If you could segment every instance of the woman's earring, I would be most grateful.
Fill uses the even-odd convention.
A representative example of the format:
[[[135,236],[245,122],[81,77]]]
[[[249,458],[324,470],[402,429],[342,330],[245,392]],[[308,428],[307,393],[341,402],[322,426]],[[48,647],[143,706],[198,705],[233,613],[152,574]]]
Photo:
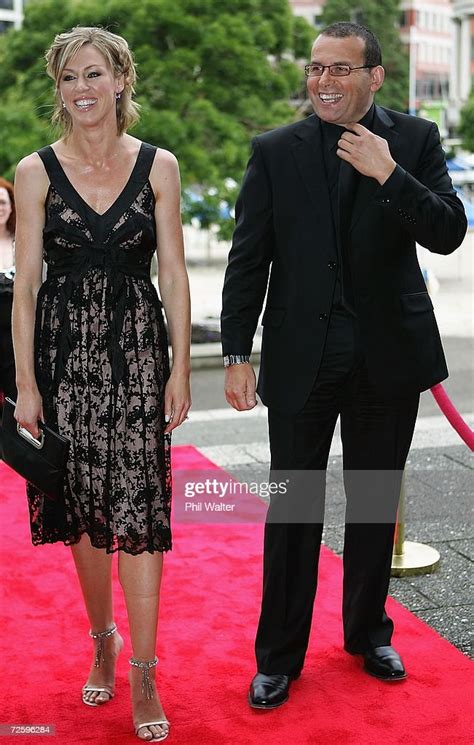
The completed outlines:
[[[116,100],[119,100],[121,97],[121,92],[117,92],[119,93],[116,93]]]

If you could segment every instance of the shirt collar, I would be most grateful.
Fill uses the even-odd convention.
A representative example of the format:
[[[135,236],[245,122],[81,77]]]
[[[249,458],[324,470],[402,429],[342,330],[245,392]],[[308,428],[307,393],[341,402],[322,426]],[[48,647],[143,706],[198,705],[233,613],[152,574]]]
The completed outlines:
[[[320,120],[324,141],[328,150],[332,150],[335,147],[343,132],[346,131],[344,127],[339,125]],[[369,130],[372,130],[375,113],[375,105],[374,102],[364,116],[357,122]]]

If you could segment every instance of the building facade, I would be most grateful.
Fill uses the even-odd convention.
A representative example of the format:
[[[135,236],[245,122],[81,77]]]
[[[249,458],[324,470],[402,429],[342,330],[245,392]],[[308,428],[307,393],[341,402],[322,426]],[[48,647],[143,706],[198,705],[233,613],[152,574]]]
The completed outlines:
[[[0,34],[10,28],[20,28],[22,23],[23,17],[24,0],[0,0]]]
[[[474,74],[474,0],[453,0],[453,50],[450,81],[450,119],[457,125],[459,118],[459,110],[468,98],[471,91]]]
[[[320,17],[322,9],[325,0],[289,0],[289,3],[295,15],[300,16],[306,19],[308,23],[309,23],[317,28],[321,26]]]
[[[449,85],[453,44],[452,25],[452,12],[451,3],[446,0],[402,0],[401,5],[400,34],[402,40],[408,49],[413,70],[415,87],[413,92],[414,96],[413,107],[418,110],[421,102],[429,100],[447,100],[449,96]]]

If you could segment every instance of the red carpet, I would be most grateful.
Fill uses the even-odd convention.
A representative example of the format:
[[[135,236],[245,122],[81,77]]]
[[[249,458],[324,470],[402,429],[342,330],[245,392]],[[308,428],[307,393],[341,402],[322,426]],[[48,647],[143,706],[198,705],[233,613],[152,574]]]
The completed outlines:
[[[341,648],[341,560],[328,550],[323,550],[317,604],[310,649],[302,678],[293,685],[290,703],[272,712],[251,711],[246,704],[246,689],[254,672],[253,639],[258,614],[261,577],[262,524],[215,524],[174,522],[174,550],[166,557],[158,645],[158,681],[165,710],[173,726],[167,742],[182,745],[252,744],[285,742],[301,745],[471,745],[474,740],[469,729],[471,665],[465,656],[400,605],[390,599],[389,612],[396,622],[395,644],[405,660],[410,676],[407,681],[389,686],[362,673],[360,659],[345,654]],[[130,649],[122,592],[115,578],[116,618],[127,645],[119,661],[115,700],[100,709],[83,706],[79,691],[86,677],[92,650],[85,613],[69,549],[60,544],[34,548],[30,541],[24,485],[7,467],[0,463],[2,607],[2,724],[55,724],[57,739],[48,742],[113,744],[138,743],[132,729],[127,674]],[[174,469],[216,469],[212,464],[191,447],[174,448]],[[31,736],[2,736],[1,743],[32,741]],[[39,735],[33,741],[47,741]]]

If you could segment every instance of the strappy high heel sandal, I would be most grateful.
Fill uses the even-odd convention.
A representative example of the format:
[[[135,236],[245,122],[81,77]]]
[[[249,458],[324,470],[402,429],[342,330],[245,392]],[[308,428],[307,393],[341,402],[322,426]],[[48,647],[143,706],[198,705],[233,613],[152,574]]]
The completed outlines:
[[[103,686],[101,687],[85,684],[82,689],[82,700],[84,704],[91,706],[100,706],[110,701],[114,696],[114,690],[109,686]],[[100,667],[103,660],[105,659],[104,654],[104,639],[110,636],[117,631],[117,627],[114,622],[113,626],[106,630],[101,632],[93,632],[89,629],[89,635],[94,639],[98,640],[94,664],[96,668]],[[97,701],[97,697],[92,701],[86,698],[86,694],[92,693],[90,692],[104,693],[109,697],[104,701]]]
[[[170,724],[167,719],[161,719],[148,722],[143,722],[139,724],[135,725],[135,733],[139,738],[145,742],[156,742],[161,741],[168,737]],[[154,660],[148,661],[141,661],[131,658],[128,662],[133,666],[142,670],[141,691],[148,701],[154,698],[154,694],[149,672],[150,668],[155,667],[159,659],[155,656]],[[139,731],[144,727],[156,726],[163,727],[164,724],[168,727],[159,735],[155,735],[150,738],[143,738],[138,735]]]

